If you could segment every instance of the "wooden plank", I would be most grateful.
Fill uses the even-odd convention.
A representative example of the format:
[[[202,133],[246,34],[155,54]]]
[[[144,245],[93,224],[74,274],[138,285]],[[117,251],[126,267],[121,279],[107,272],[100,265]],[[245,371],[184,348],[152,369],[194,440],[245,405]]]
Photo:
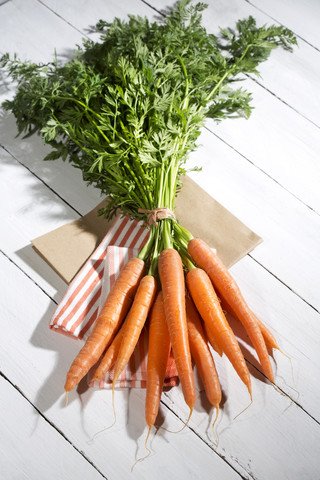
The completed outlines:
[[[1,30],[1,53],[7,52],[11,54],[18,53],[21,59],[29,59],[35,62],[46,62],[54,59],[55,51],[60,55],[64,55],[67,59],[73,52],[74,47],[82,38],[82,34],[55,15],[51,11],[36,0],[29,0],[26,2],[23,0],[12,0],[1,6],[0,10]]]
[[[31,239],[79,217],[74,211],[43,183],[27,169],[12,158],[4,149],[0,148],[1,173],[0,178],[2,206],[0,212],[0,217],[2,234],[1,249],[7,255],[40,285],[44,288],[48,295],[58,301],[62,298],[67,287],[65,283],[39,256],[32,248]]]
[[[251,4],[271,17],[272,17],[292,30],[300,37],[318,49],[320,49],[319,26],[318,21],[320,17],[320,3],[316,0],[306,0],[302,2],[298,0],[282,1],[280,2],[276,0],[249,0]]]
[[[237,280],[248,303],[255,312],[264,322],[276,337],[280,348],[290,359],[277,350],[273,352],[276,377],[276,383],[285,393],[289,395],[313,417],[320,423],[320,416],[318,412],[318,394],[315,380],[320,374],[320,364],[319,355],[320,341],[319,322],[320,314],[307,304],[256,262],[248,256],[231,268],[231,273]],[[257,358],[241,326],[237,322],[230,320],[236,334],[251,356],[249,360],[257,367]]]
[[[72,47],[81,42],[83,35],[36,0],[31,0],[27,3],[19,0],[14,0],[0,9],[0,22],[2,26],[2,52],[17,53],[21,59],[30,59],[37,62],[46,62],[52,60],[56,49],[57,55],[66,58],[73,54]],[[79,214],[85,214],[97,205],[101,200],[100,193],[92,187],[88,187],[84,184],[80,171],[66,163],[62,168],[59,162],[38,162],[52,150],[45,145],[39,137],[24,140],[15,138],[17,133],[14,117],[5,111],[0,120],[0,144],[3,145],[15,155],[44,182],[52,186],[61,186],[55,190],[69,205],[77,205],[77,209],[74,213],[67,205],[65,207],[70,219],[78,218]],[[2,76],[0,87],[0,103],[13,96],[15,89],[15,84]],[[78,188],[69,189],[69,185],[71,179],[78,182]],[[16,27],[14,41],[12,40],[13,22]],[[2,161],[8,161],[8,155],[3,153]],[[57,224],[53,222],[53,229],[64,222]],[[46,190],[42,188],[43,196]]]
[[[84,477],[92,480],[105,478],[53,427],[52,427],[12,385],[2,377],[0,377],[0,403],[1,433],[0,439],[1,463],[1,476],[5,479],[22,479],[59,478],[59,480]]]
[[[143,16],[153,14],[148,5],[140,0],[123,0],[120,2],[113,0],[108,0],[108,3],[104,0],[96,0],[93,2],[86,0],[70,0],[67,2],[62,2],[58,0],[42,0],[43,5],[45,5],[51,10],[61,17],[71,25],[78,29],[85,35],[90,34],[89,30],[101,19],[112,21],[116,17],[124,20],[127,19],[128,14],[131,14]]]
[[[320,210],[320,196],[319,192],[320,172],[319,154],[320,142],[320,129],[313,125],[300,115],[295,112],[252,80],[243,81],[243,87],[248,89],[253,95],[252,105],[254,109],[249,120],[241,119],[227,119],[218,124],[213,121],[207,121],[207,126],[212,132],[239,152],[249,161],[268,175],[293,195],[319,214]]]
[[[32,172],[44,183],[63,199],[63,201],[74,209],[74,218],[86,213],[95,207],[102,199],[100,192],[92,186],[89,186],[83,181],[81,171],[67,162],[63,163],[61,159],[57,161],[43,161],[44,157],[52,150],[48,145],[44,145],[40,137],[36,135],[25,139],[21,137],[17,138],[17,131],[14,116],[6,112],[0,121],[0,145],[3,145],[6,153],[2,153],[7,159],[10,156],[8,152],[19,162]]]
[[[318,460],[320,451],[319,442],[318,424],[301,409],[284,397],[279,398],[274,388],[260,383],[263,379],[253,376],[253,386],[255,393],[253,404],[249,407],[249,402],[235,381],[229,365],[225,365],[220,371],[220,376],[227,398],[216,426],[216,431],[219,441],[217,453],[234,465],[238,465],[242,470],[244,478],[256,478],[260,480],[268,480],[272,478],[297,480],[301,478],[305,480],[316,477],[318,469]],[[212,438],[211,429],[213,418],[208,421],[208,406],[203,393],[196,404],[196,408],[189,426],[199,435],[203,436],[208,435]],[[173,389],[170,393],[170,404],[180,412],[183,399],[180,389]],[[239,397],[237,403],[233,402],[235,397]],[[251,370],[252,376],[255,372]],[[241,413],[246,408],[248,409]]]
[[[45,413],[47,419],[65,434],[69,441],[85,454],[106,477],[111,479],[131,477],[130,470],[136,459],[145,455],[144,443],[146,436],[144,413],[144,400],[145,392],[141,390],[116,392],[115,399],[117,414],[117,424],[110,430],[100,434],[92,441],[93,435],[113,422],[111,391],[86,391],[79,395],[75,392],[70,392],[68,407],[64,408],[65,402],[63,388],[66,371],[73,358],[80,347],[80,343],[48,330],[48,321],[54,310],[55,306],[43,292],[7,259],[1,254],[0,259],[0,268],[3,273],[0,279],[0,285],[3,297],[0,307],[1,349],[0,354],[1,370],[23,393],[36,408]],[[152,478],[161,480],[165,475],[179,479],[188,478],[197,478],[200,469],[202,478],[210,480],[213,471],[221,480],[231,480],[239,478],[237,464],[232,468],[204,442],[187,428],[181,435],[174,435],[164,432],[153,438],[151,444],[153,453],[151,458],[138,464],[133,473],[131,478],[148,479],[152,468]],[[181,421],[167,409],[165,413],[168,424],[174,431],[182,427]],[[61,450],[61,462],[68,462],[68,451]],[[24,292],[23,296],[16,296],[17,291]],[[16,443],[21,442],[17,436]],[[33,456],[32,463],[37,460]]]

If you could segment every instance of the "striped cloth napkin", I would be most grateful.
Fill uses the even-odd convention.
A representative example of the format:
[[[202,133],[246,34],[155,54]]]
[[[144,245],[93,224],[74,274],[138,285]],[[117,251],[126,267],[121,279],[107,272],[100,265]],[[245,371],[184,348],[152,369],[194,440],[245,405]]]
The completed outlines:
[[[146,241],[149,233],[147,229],[143,227],[142,223],[119,215],[101,243],[84,265],[69,286],[63,298],[59,304],[50,322],[50,328],[65,335],[78,339],[86,339],[89,335],[107,296],[114,283],[121,268],[129,259],[137,255],[139,251]],[[147,329],[144,327],[139,341],[128,365],[121,375],[117,385],[121,388],[130,387],[146,388],[146,373],[148,340]],[[174,386],[177,382],[177,373],[174,358],[170,355],[167,367],[165,386]],[[113,368],[100,381],[95,383],[91,380],[89,371],[88,378],[89,387],[106,388],[111,388],[113,377]]]

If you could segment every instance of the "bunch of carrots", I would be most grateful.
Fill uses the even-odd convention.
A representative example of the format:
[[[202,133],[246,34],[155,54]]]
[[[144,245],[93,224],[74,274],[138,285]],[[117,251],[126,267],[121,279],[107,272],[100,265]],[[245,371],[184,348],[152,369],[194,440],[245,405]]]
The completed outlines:
[[[98,380],[114,366],[114,374],[112,386],[113,392],[119,377],[129,361],[139,339],[142,330],[149,317],[149,338],[145,414],[146,422],[150,430],[155,423],[158,412],[168,362],[171,350],[175,361],[185,401],[190,410],[190,419],[196,400],[192,362],[193,358],[202,379],[207,398],[216,411],[217,417],[221,400],[221,388],[210,345],[221,357],[224,353],[247,388],[252,400],[251,381],[249,371],[237,340],[226,318],[224,311],[226,310],[239,319],[245,328],[256,351],[263,371],[268,379],[273,382],[274,376],[267,349],[278,348],[277,342],[271,333],[249,308],[235,280],[214,251],[202,239],[192,238],[190,233],[186,251],[180,253],[174,248],[166,248],[161,251],[158,261],[158,280],[149,270],[146,274],[146,262],[138,257],[131,259],[121,270],[103,306],[90,335],[68,371],[65,386],[65,392],[71,391],[91,368],[95,368],[93,379]]]
[[[272,335],[248,307],[236,283],[214,252],[202,241],[193,237],[174,217],[175,200],[180,188],[189,154],[195,150],[197,140],[207,119],[219,120],[235,117],[249,117],[251,110],[251,94],[237,84],[246,74],[258,75],[258,64],[267,60],[272,50],[280,46],[290,52],[297,41],[291,31],[279,25],[257,26],[253,17],[239,20],[233,28],[220,29],[218,36],[206,31],[202,24],[202,12],[207,6],[200,2],[193,4],[192,0],[178,0],[173,7],[165,11],[162,20],[153,22],[139,16],[130,16],[128,20],[98,21],[96,31],[100,32],[100,41],[86,40],[78,47],[75,58],[61,65],[56,58],[53,62],[38,64],[5,54],[0,59],[0,64],[17,84],[17,94],[2,105],[15,116],[19,133],[30,135],[37,132],[52,149],[45,160],[67,159],[82,172],[84,179],[110,198],[102,213],[110,218],[119,208],[123,214],[148,224],[150,236],[138,256],[125,265],[106,301],[88,339],[68,371],[65,387],[66,392],[72,390],[86,373],[100,361],[93,377],[98,380],[114,365],[113,388],[131,356],[147,318],[150,322],[146,402],[146,421],[150,430],[156,419],[169,354],[172,350],[185,400],[192,414],[196,398],[192,366],[192,357],[202,377],[209,401],[218,410],[221,399],[220,386],[210,346],[221,355],[225,353],[252,397],[249,371],[236,338],[225,317],[224,310],[229,311],[242,322],[258,355],[263,371],[270,381],[274,379],[267,348],[278,348]]]

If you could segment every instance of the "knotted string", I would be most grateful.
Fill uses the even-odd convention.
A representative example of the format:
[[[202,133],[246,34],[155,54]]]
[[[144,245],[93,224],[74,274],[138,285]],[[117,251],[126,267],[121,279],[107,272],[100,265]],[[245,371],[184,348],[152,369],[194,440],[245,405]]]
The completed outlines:
[[[147,221],[148,225],[157,225],[158,221],[161,220],[172,217],[176,218],[173,211],[166,207],[159,207],[152,210],[145,209],[139,208],[138,211],[140,213],[146,213],[148,214]]]

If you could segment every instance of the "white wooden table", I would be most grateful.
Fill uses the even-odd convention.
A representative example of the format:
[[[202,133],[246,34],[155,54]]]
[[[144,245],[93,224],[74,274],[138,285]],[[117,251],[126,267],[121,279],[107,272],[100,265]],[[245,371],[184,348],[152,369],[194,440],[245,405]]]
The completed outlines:
[[[264,242],[231,269],[253,309],[274,333],[282,350],[291,357],[292,363],[278,351],[273,354],[277,388],[266,382],[249,347],[246,356],[252,377],[254,402],[241,416],[234,418],[248,403],[247,392],[225,359],[217,360],[225,401],[216,428],[220,443],[216,451],[211,431],[212,416],[201,392],[188,428],[176,435],[160,430],[151,440],[152,455],[129,472],[134,461],[145,453],[144,390],[116,391],[117,424],[91,441],[95,433],[112,422],[111,393],[107,391],[72,392],[68,407],[64,408],[63,386],[66,370],[79,349],[79,343],[49,330],[48,323],[67,286],[31,248],[30,240],[86,213],[100,201],[99,192],[84,185],[77,170],[61,161],[42,162],[48,150],[38,137],[17,138],[13,115],[2,114],[0,120],[0,196],[1,200],[0,309],[1,333],[0,366],[0,477],[6,480],[39,479],[199,479],[320,480],[320,389],[319,385],[320,317],[320,196],[319,192],[320,178],[320,38],[319,29],[320,3],[316,0],[228,0],[209,0],[209,7],[205,14],[205,25],[209,31],[216,32],[218,26],[230,26],[238,19],[252,14],[260,24],[277,22],[291,28],[298,37],[299,45],[292,55],[278,49],[261,68],[262,79],[255,80],[248,77],[244,84],[253,93],[255,110],[249,120],[228,120],[218,125],[209,121],[200,139],[200,146],[190,160],[204,168],[191,176],[209,193],[263,238]],[[86,33],[86,28],[100,18],[111,19],[132,13],[153,17],[158,9],[166,7],[166,0],[133,0],[10,0],[0,5],[0,52],[17,52],[20,57],[40,61],[52,59],[55,48],[59,56],[70,55],[70,50]],[[180,429],[189,414],[178,387],[163,395],[161,411],[165,419],[164,426],[173,430]],[[15,87],[3,75],[0,79],[0,101],[12,97]]]

